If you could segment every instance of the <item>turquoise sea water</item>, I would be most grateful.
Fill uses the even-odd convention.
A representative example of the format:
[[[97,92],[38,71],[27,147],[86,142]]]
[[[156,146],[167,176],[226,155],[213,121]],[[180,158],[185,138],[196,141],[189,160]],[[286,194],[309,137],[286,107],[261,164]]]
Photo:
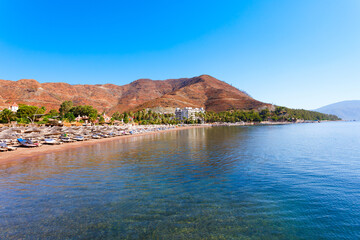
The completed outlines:
[[[24,159],[17,163],[0,165],[0,239],[360,239],[360,123],[353,122],[337,123],[305,124],[277,126],[218,127],[186,130],[125,139]]]

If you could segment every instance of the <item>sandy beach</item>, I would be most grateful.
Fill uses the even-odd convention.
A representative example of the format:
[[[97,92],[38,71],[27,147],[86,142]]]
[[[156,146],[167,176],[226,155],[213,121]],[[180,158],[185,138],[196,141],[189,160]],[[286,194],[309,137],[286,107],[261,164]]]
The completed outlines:
[[[111,141],[115,141],[127,138],[134,138],[140,136],[146,135],[168,133],[166,132],[176,131],[194,128],[198,128],[211,127],[210,125],[204,125],[200,126],[193,126],[179,127],[171,129],[154,132],[149,132],[132,135],[128,135],[120,136],[109,138],[95,139],[91,139],[87,141],[82,141],[69,143],[65,143],[60,145],[43,145],[37,148],[24,148],[20,147],[15,151],[2,152],[0,155],[0,164],[5,164],[11,162],[17,161],[39,155],[44,154],[62,151],[66,149],[79,148],[85,146],[102,143]]]

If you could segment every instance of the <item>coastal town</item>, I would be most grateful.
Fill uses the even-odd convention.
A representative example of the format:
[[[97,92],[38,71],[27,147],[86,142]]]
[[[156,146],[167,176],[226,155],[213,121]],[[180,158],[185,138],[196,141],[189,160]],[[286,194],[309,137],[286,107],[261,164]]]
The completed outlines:
[[[85,115],[79,115],[71,120],[67,118],[60,118],[57,116],[52,116],[52,118],[48,118],[46,124],[41,123],[45,115],[35,112],[32,116],[28,116],[30,122],[27,124],[20,124],[15,121],[10,121],[6,124],[0,125],[0,152],[15,151],[20,147],[25,148],[34,148],[46,145],[59,145],[65,143],[71,143],[78,142],[123,136],[152,133],[165,131],[173,129],[178,129],[186,127],[180,120],[194,120],[198,119],[198,113],[205,113],[204,109],[200,108],[195,108],[187,107],[183,109],[177,108],[172,117],[176,119],[179,123],[175,124],[164,124],[140,125],[130,116],[126,116],[126,120],[115,120],[104,113],[98,116],[92,122],[90,117]],[[19,110],[19,105],[13,102],[4,112],[12,111],[14,117]],[[35,123],[35,119],[39,123],[39,124]],[[195,123],[193,126],[197,126]]]
[[[176,108],[171,112],[164,112],[147,109],[135,112],[114,112],[110,118],[105,112],[101,113],[91,106],[85,105],[80,105],[74,106],[73,101],[64,101],[60,106],[59,110],[51,110],[47,111],[44,107],[31,106],[14,102],[0,112],[0,152],[13,151],[19,148],[34,148],[46,145],[59,145],[65,143],[79,142],[124,136],[151,133],[196,126],[232,126],[262,124],[284,124],[304,122],[311,122],[330,119],[332,117],[323,114],[302,110],[294,110],[281,107],[277,107],[271,112],[266,108],[259,111],[229,111],[217,113],[213,112],[206,112],[204,108],[194,108],[190,107]]]
[[[27,109],[21,112],[28,112],[24,119],[23,114],[19,112],[19,105],[15,102],[8,106],[2,109],[0,107],[0,121],[8,123],[12,125],[22,125],[36,122],[40,124],[45,124],[49,126],[75,126],[97,124],[103,124],[122,125],[128,123],[138,124],[134,122],[134,116],[127,114],[120,116],[119,112],[114,113],[112,117],[108,116],[105,112],[98,114],[97,110],[92,108],[92,106],[79,106],[84,108],[88,108],[89,111],[80,111],[76,117],[74,112],[69,111],[73,107],[73,106],[71,101],[65,101],[63,104],[64,106],[60,107],[59,112],[55,110],[51,110],[45,115],[45,108],[40,108],[33,106],[29,106],[22,104],[23,108]],[[177,108],[172,112],[153,112],[158,115],[165,115],[175,123],[181,123],[190,120],[195,121],[199,123],[202,120],[201,115],[205,114],[204,108],[198,108],[187,107],[183,108]],[[68,111],[63,110],[62,107],[68,107]],[[11,121],[17,118],[21,121]],[[71,106],[65,106],[67,104],[71,104]],[[151,113],[151,110],[145,110]]]

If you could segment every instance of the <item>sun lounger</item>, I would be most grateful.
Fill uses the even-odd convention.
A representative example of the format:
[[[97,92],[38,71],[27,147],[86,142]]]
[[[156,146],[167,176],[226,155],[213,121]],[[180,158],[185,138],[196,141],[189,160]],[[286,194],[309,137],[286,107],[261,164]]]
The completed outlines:
[[[53,139],[44,139],[44,143],[47,144],[52,145],[56,145],[61,144],[61,143]]]
[[[82,136],[75,136],[73,139],[77,141],[84,141],[84,137]]]
[[[35,143],[30,139],[25,139],[25,141],[29,144],[33,144],[37,146],[37,147],[41,146],[41,143],[37,142]]]
[[[109,136],[105,134],[99,133],[101,134],[97,134],[101,137],[104,138],[108,138]]]
[[[8,149],[0,146],[0,152],[4,152],[9,150]]]
[[[0,151],[13,151],[18,149],[15,147],[9,146],[5,143],[7,142],[1,142],[0,145]]]
[[[96,134],[95,134],[91,136],[93,137],[91,138],[96,139],[100,139],[102,137]]]
[[[75,141],[73,140],[68,137],[61,137],[60,140],[65,143],[69,143]]]
[[[20,144],[20,146],[25,147],[39,147],[39,144],[35,144],[30,140],[25,140],[21,138],[19,138],[17,139]]]

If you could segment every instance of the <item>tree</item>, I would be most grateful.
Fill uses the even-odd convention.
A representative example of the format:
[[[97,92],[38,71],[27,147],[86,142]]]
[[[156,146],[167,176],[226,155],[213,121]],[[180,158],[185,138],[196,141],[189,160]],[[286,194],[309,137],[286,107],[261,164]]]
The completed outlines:
[[[87,105],[79,105],[81,106],[77,106],[70,109],[70,113],[71,112],[76,116],[88,116],[88,117],[92,114],[98,115],[98,111],[91,106]]]
[[[278,116],[283,114],[286,113],[286,108],[285,107],[277,106],[275,110],[275,114],[278,115]]]
[[[58,116],[59,114],[59,112],[53,109],[51,109],[48,114],[50,117]]]
[[[11,123],[10,122],[15,116],[15,114],[10,110],[5,108],[1,113],[0,116],[2,120],[2,121],[6,121],[7,123]]]
[[[97,120],[97,114],[93,113],[92,112],[89,116],[89,120],[93,123]]]
[[[29,119],[29,118],[31,119],[33,118],[35,114],[43,114],[45,112],[45,108],[39,108],[35,106],[25,105],[20,103],[19,108],[16,114],[18,118]]]
[[[71,101],[65,101],[60,105],[59,112],[61,117],[65,116],[65,114],[69,112],[71,109],[72,107],[73,109],[73,102]]]
[[[116,120],[121,120],[121,115],[118,111],[116,112],[112,115],[112,119],[113,118]]]
[[[270,113],[268,109],[266,109],[268,108],[264,109],[260,112],[260,116],[263,121],[267,120],[270,116]]]
[[[105,123],[105,120],[103,116],[101,115],[99,119],[99,123],[101,124]]]
[[[124,119],[123,120],[125,124],[129,122],[129,118],[128,113],[125,112],[124,115]]]
[[[72,122],[75,120],[75,117],[73,113],[71,112],[67,112],[64,117],[65,118],[71,123]]]

